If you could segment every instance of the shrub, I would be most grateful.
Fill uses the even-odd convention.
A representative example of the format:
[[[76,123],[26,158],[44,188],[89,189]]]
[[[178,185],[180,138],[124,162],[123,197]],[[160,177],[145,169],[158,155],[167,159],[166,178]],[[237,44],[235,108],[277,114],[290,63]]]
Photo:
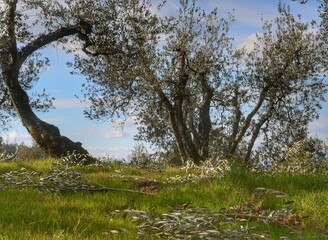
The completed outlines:
[[[306,173],[325,171],[328,169],[328,144],[322,140],[315,138],[308,138],[296,142],[286,149],[286,152],[280,160],[275,162],[270,159],[270,155],[267,155],[266,158],[259,160],[259,157],[257,160],[257,170],[262,167],[258,166],[261,165],[267,167],[266,171],[267,170],[275,172]],[[262,158],[265,157],[262,153]]]

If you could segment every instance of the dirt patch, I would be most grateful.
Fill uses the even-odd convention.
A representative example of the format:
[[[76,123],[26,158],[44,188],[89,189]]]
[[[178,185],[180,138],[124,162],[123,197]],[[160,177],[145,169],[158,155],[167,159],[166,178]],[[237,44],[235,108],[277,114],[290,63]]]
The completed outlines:
[[[153,180],[147,179],[135,179],[130,182],[132,182],[138,186],[141,192],[152,193],[158,192],[162,186],[162,183]]]

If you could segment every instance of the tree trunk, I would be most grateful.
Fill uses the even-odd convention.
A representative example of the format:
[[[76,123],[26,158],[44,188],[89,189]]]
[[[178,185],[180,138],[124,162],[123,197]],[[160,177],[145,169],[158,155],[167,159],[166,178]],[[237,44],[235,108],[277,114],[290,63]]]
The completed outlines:
[[[180,133],[173,107],[166,95],[164,94],[162,90],[158,90],[158,94],[161,100],[162,102],[163,100],[164,106],[168,109],[169,117],[169,124],[173,133],[175,139],[175,143],[180,155],[181,162],[184,163],[185,163],[188,158],[187,150],[186,150],[184,141]]]
[[[200,141],[199,150],[199,154],[202,159],[207,159],[209,156],[209,146],[210,132],[212,128],[212,124],[210,116],[210,106],[214,91],[209,85],[206,79],[205,80],[205,75],[201,75],[202,79],[203,97],[203,102],[200,108],[199,123],[199,131]]]
[[[173,109],[169,112],[169,116],[171,128],[176,141],[176,145],[180,154],[180,156],[182,163],[184,163],[188,160],[189,156],[188,151],[187,151],[185,142],[184,142],[180,132]]]
[[[245,162],[248,162],[250,159],[251,154],[256,140],[257,139],[261,129],[264,124],[268,121],[272,114],[273,109],[274,109],[273,101],[272,98],[270,101],[270,105],[266,113],[260,118],[258,122],[255,126],[255,128],[252,133],[252,136],[249,143],[248,144],[246,156],[244,158]]]
[[[253,118],[258,112],[262,106],[262,105],[268,96],[268,92],[277,84],[279,84],[280,79],[283,77],[287,69],[291,63],[293,58],[289,58],[292,60],[285,62],[285,63],[281,71],[274,79],[270,79],[270,78],[263,79],[264,82],[267,82],[267,84],[262,90],[259,96],[259,97],[258,101],[253,110],[249,113],[244,122],[240,129],[239,127],[238,134],[232,139],[231,144],[229,150],[229,154],[235,154],[235,153],[240,142],[244,136],[247,130],[250,126],[251,122]],[[298,53],[299,49],[293,54],[295,55]],[[271,101],[270,104],[272,104]]]
[[[234,141],[239,131],[240,123],[242,115],[242,113],[240,109],[239,100],[238,102],[239,94],[239,88],[237,84],[236,84],[234,88],[233,94],[234,94],[232,101],[233,106],[234,120],[232,130],[232,134],[230,137],[229,142],[228,149],[231,149]]]
[[[54,157],[60,157],[65,156],[69,153],[75,152],[81,154],[85,155],[89,155],[87,150],[82,147],[81,143],[72,141],[68,138],[61,135],[59,129],[55,126],[47,123],[39,119],[32,110],[29,103],[29,99],[27,93],[23,90],[18,81],[18,74],[19,70],[14,66],[9,68],[2,72],[4,81],[9,93],[10,99],[18,114],[24,126],[28,131],[37,144],[46,152],[50,155]]]
[[[239,131],[235,138],[233,139],[228,153],[234,155],[240,142],[244,136],[249,127],[251,123],[251,121],[257,112],[258,112],[262,105],[265,99],[267,90],[266,87],[261,93],[259,97],[259,99],[256,105],[253,110],[249,113],[245,120],[245,121]]]
[[[251,156],[252,150],[254,146],[256,140],[259,134],[261,128],[265,122],[267,120],[263,120],[261,119],[255,126],[255,128],[252,133],[252,136],[248,144],[247,149],[246,156],[244,157],[244,161],[247,162],[249,162]]]
[[[192,159],[197,166],[201,161],[202,159],[198,152],[194,143],[192,139],[191,133],[186,124],[186,120],[183,113],[182,103],[180,102],[176,102],[178,103],[174,105],[174,110],[176,122],[176,124],[183,139],[184,143],[188,156],[188,158]]]
[[[74,26],[70,27],[63,27],[53,32],[47,34],[41,35],[23,47],[18,50],[16,39],[16,27],[15,22],[17,0],[15,0],[6,2],[8,9],[5,14],[4,18],[6,23],[6,27],[3,31],[6,38],[2,39],[0,53],[0,65],[2,72],[2,77],[8,93],[8,96],[24,126],[38,145],[46,152],[52,156],[57,157],[61,157],[73,152],[85,155],[88,155],[89,162],[94,161],[88,154],[88,151],[83,148],[81,143],[72,141],[68,138],[61,135],[59,129],[53,125],[47,123],[38,118],[33,111],[30,105],[29,97],[20,84],[18,80],[21,66],[29,56],[46,45],[63,37],[75,34],[84,35],[91,32],[91,27],[88,23],[81,21]],[[81,156],[81,160],[85,158],[87,156]]]
[[[175,140],[176,145],[178,149],[180,156],[182,162],[186,162],[186,160],[191,159],[193,160],[195,164],[200,164],[201,159],[192,140],[190,133],[183,119],[182,106],[179,110],[178,104],[172,105],[166,95],[160,90],[158,90],[158,94],[168,111],[169,115],[169,123],[173,133]]]

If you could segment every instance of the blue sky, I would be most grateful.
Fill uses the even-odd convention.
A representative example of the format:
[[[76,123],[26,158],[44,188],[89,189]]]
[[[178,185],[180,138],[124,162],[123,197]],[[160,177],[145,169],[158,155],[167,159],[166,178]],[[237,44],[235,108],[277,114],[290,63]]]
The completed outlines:
[[[80,95],[81,86],[86,79],[82,76],[74,76],[70,74],[71,69],[66,66],[67,61],[72,60],[72,56],[66,54],[58,47],[52,47],[50,46],[42,51],[43,55],[49,58],[51,66],[41,74],[39,82],[35,85],[35,89],[41,89],[45,88],[55,99],[54,104],[56,108],[47,113],[37,113],[40,118],[59,127],[61,133],[75,141],[82,142],[83,146],[92,154],[96,156],[103,156],[107,154],[118,158],[127,157],[135,144],[133,140],[133,135],[137,133],[136,127],[131,120],[126,122],[124,128],[116,126],[110,122],[101,122],[91,121],[84,118],[83,113],[84,106],[74,95]],[[239,45],[250,44],[255,32],[261,32],[261,18],[268,20],[273,19],[277,14],[277,10],[278,0],[199,0],[199,2],[205,9],[210,9],[216,6],[219,8],[219,13],[225,17],[229,11],[235,16],[236,21],[232,24],[230,33],[235,39],[235,46]],[[310,124],[310,133],[324,139],[328,139],[328,104],[323,102],[320,119]],[[318,2],[314,0],[305,5],[290,1],[284,0],[283,3],[288,3],[291,7],[293,13],[302,15],[303,20],[317,19],[317,10]],[[32,141],[28,133],[21,125],[19,121],[15,121],[12,128],[6,133],[2,133],[2,136],[6,141],[11,142],[30,144]],[[162,11],[161,15],[176,15],[179,6],[176,0],[168,0],[166,5]]]

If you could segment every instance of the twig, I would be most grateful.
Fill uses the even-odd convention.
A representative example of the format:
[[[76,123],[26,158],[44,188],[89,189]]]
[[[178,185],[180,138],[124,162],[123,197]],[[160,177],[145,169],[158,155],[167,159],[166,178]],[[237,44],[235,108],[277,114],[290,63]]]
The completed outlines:
[[[148,195],[155,195],[155,194],[128,189],[118,188],[110,188],[106,187],[94,188],[87,188],[69,187],[60,187],[53,185],[19,185],[15,187],[30,188],[42,189],[43,188],[56,189],[60,191],[76,191],[95,192],[103,192],[118,191],[136,193]],[[4,187],[6,186],[1,186]]]
[[[279,224],[287,228],[293,232],[297,235],[302,239],[304,239],[304,238],[300,232],[295,229],[291,227],[286,224],[282,223],[283,222],[276,220],[278,219],[271,218],[267,216],[258,216],[254,214],[250,214],[234,213],[224,213],[224,216],[229,218],[230,217],[238,218],[242,218],[250,220],[251,219],[256,220],[260,219],[261,220],[266,220],[274,222]]]

